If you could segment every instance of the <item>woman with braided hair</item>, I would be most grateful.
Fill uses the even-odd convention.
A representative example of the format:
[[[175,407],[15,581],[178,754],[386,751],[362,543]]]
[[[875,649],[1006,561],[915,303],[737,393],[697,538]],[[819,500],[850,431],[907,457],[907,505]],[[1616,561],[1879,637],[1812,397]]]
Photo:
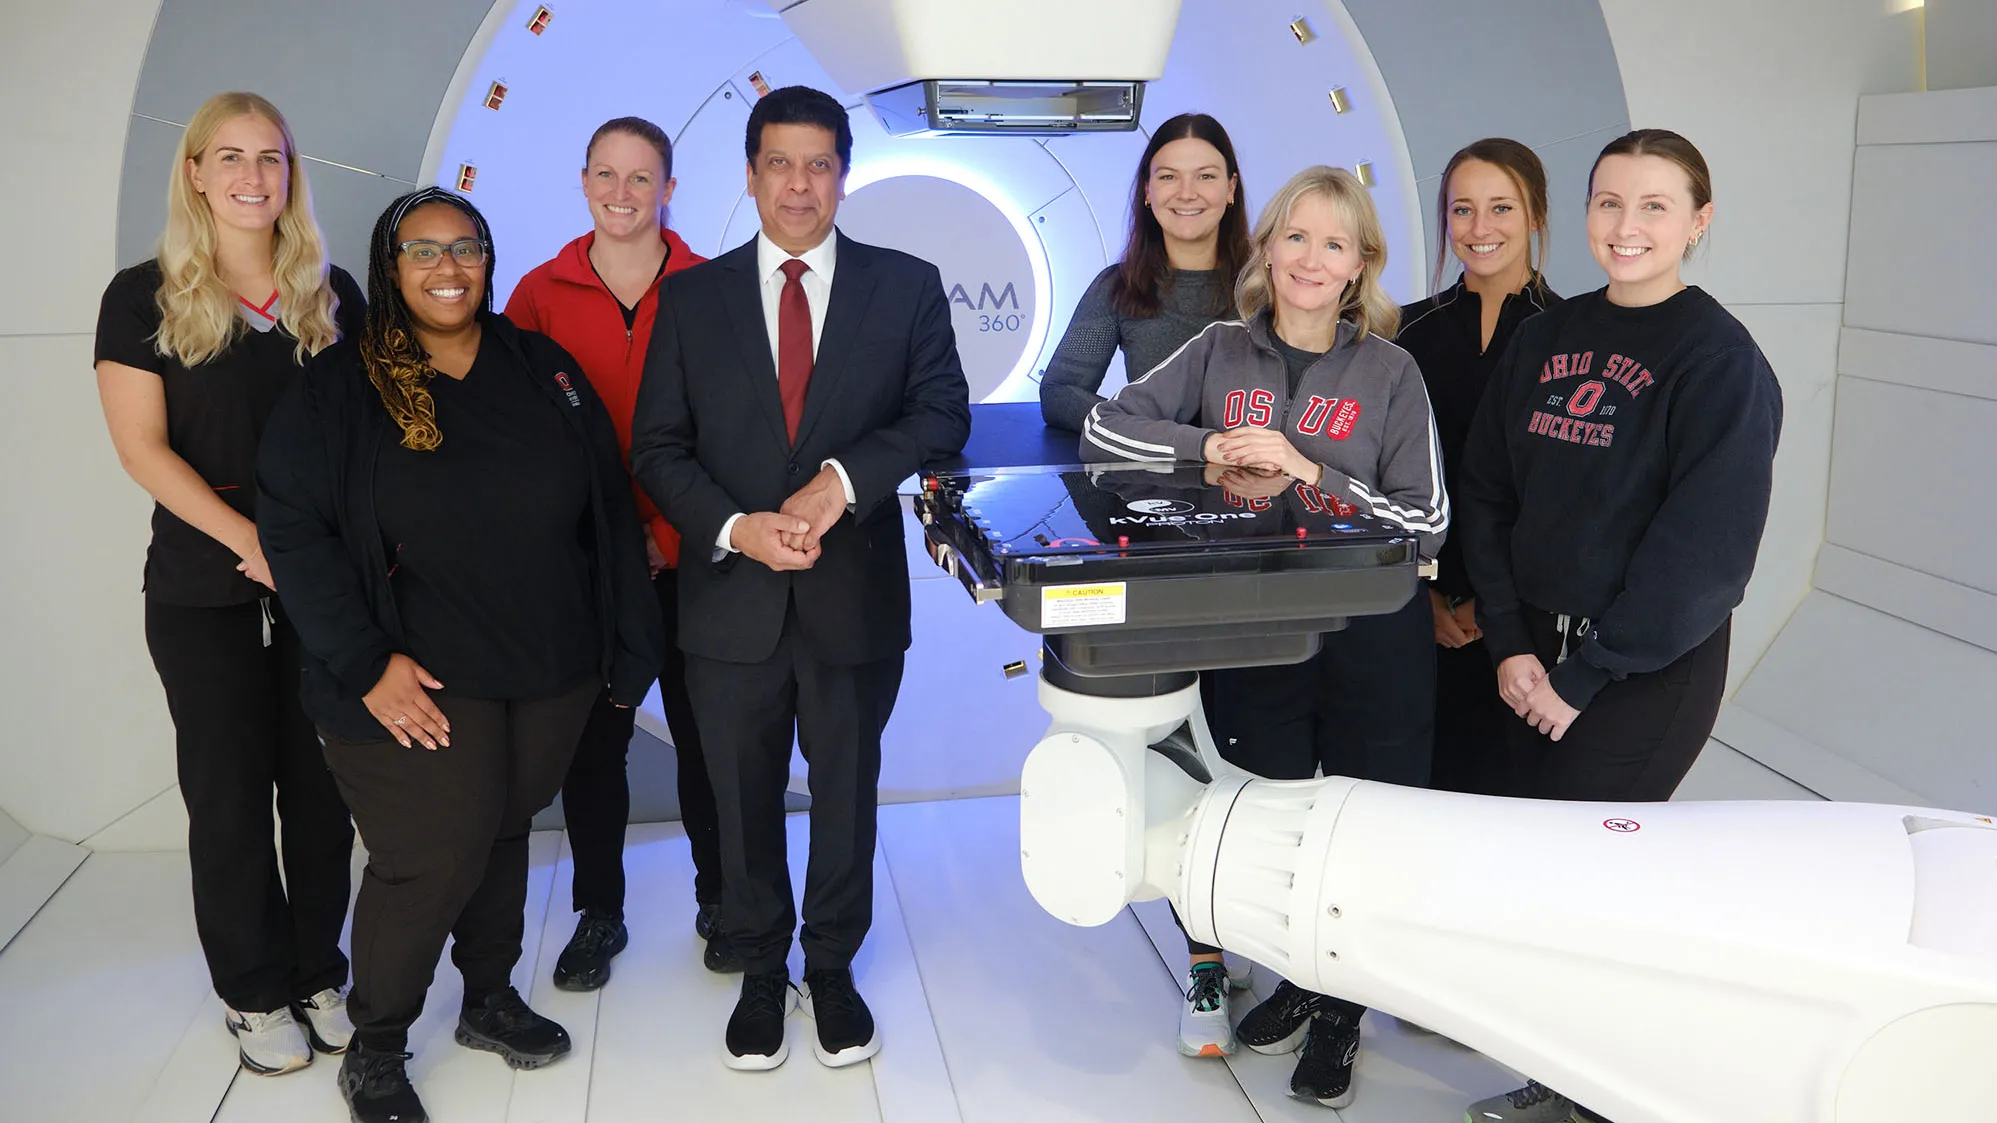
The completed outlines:
[[[538,1068],[570,1050],[564,1029],[529,1009],[508,981],[521,952],[529,820],[558,793],[590,708],[601,693],[623,707],[638,703],[658,669],[662,636],[636,511],[609,415],[569,354],[540,333],[522,331],[489,308],[494,253],[488,224],[466,199],[433,187],[398,198],[376,224],[370,254],[368,314],[360,337],[325,350],[273,415],[259,459],[259,534],[273,573],[288,591],[305,654],[301,694],[369,854],[354,919],[353,1041],[338,1083],[357,1123],[418,1123],[426,1117],[406,1074],[408,1028],[417,1018],[447,935],[465,984],[456,1042],[498,1054],[516,1068]]]

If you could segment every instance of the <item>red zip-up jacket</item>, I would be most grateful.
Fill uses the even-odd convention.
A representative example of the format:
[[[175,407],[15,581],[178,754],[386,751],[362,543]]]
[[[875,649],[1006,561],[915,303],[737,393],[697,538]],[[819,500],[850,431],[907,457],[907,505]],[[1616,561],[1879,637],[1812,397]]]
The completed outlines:
[[[656,318],[659,282],[656,278],[640,301],[632,327],[627,331],[620,305],[596,271],[588,256],[596,234],[593,230],[569,243],[554,257],[526,274],[511,294],[504,313],[517,327],[549,335],[581,364],[583,372],[609,411],[628,470],[632,422],[649,340]],[[668,565],[677,565],[679,536],[635,481],[633,487],[639,512]],[[677,234],[662,226],[661,236],[669,251],[661,278],[707,260],[692,251]]]

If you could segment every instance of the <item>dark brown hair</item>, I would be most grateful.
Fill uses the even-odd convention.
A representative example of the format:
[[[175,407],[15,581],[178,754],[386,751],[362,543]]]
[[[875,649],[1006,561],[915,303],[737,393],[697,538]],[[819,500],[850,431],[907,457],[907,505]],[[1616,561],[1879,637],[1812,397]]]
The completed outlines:
[[[1594,174],[1603,160],[1612,155],[1656,156],[1666,159],[1679,166],[1688,176],[1693,211],[1701,210],[1712,201],[1712,181],[1709,168],[1703,156],[1691,142],[1678,133],[1663,129],[1639,129],[1626,134],[1612,141],[1602,149],[1590,171],[1588,183],[1589,197],[1592,201]],[[1684,254],[1688,259],[1693,249],[1689,246]]]
[[[660,127],[646,119],[633,116],[614,118],[604,123],[592,135],[585,152],[585,168],[589,164],[597,143],[607,135],[614,133],[624,133],[649,143],[658,153],[663,165],[665,179],[671,180],[673,167],[673,153],[671,141]]]
[[[1542,163],[1530,147],[1512,138],[1482,138],[1458,150],[1445,165],[1437,191],[1437,248],[1432,291],[1439,291],[1449,254],[1449,211],[1451,199],[1450,178],[1460,165],[1473,159],[1498,167],[1512,180],[1526,209],[1527,228],[1538,235],[1531,254],[1531,264],[1535,277],[1542,271],[1547,250],[1549,205],[1546,173]]]
[[[1226,315],[1234,281],[1250,254],[1245,188],[1241,187],[1235,151],[1224,128],[1211,115],[1190,112],[1168,119],[1151,135],[1133,181],[1129,237],[1109,294],[1120,315],[1139,318],[1157,315],[1170,281],[1170,262],[1161,226],[1145,201],[1153,159],[1166,143],[1189,138],[1206,141],[1221,153],[1236,197],[1223,213],[1217,233],[1216,265],[1221,278],[1212,314]]]

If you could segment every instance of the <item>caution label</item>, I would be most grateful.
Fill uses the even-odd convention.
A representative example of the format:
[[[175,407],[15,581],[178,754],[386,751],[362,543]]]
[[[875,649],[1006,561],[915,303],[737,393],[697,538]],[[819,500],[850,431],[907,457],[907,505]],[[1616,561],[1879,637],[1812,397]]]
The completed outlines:
[[[1051,586],[1043,588],[1041,598],[1041,627],[1050,629],[1100,626],[1122,624],[1126,618],[1126,586],[1123,581],[1095,584]]]

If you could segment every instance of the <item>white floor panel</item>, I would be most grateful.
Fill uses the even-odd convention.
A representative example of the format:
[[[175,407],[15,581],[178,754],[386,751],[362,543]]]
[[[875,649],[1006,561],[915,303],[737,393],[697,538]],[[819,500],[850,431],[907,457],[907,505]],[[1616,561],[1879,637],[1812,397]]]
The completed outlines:
[[[1226,1066],[1181,1058],[1175,1048],[1178,991],[1135,919],[1126,912],[1099,928],[1074,928],[1049,917],[1030,899],[1019,874],[1016,797],[888,806],[880,810],[881,843],[891,869],[964,1123],[1072,1123],[1135,1120],[1255,1121],[1257,1116]]]
[[[236,1077],[246,1080],[259,1079],[241,1069],[230,1034],[224,1029],[225,1008],[221,1000],[210,992],[196,1007],[174,1049],[134,1117],[132,1123],[211,1123]]]
[[[42,835],[29,835],[0,861],[0,950],[4,948],[43,908],[89,856],[88,850]]]
[[[1673,801],[1737,800],[1775,800],[1780,799],[1821,800],[1821,796],[1718,740],[1709,740],[1690,770],[1671,797]]]
[[[788,1123],[875,1123],[881,1118],[870,1064],[832,1070],[817,1064],[809,1049],[811,1023],[798,1012],[788,1020],[790,1057],[782,1067],[767,1073],[738,1073],[723,1066],[723,1032],[740,990],[740,976],[711,974],[701,965],[701,945],[694,932],[693,870],[687,843],[679,823],[632,826],[627,836],[625,863],[628,883],[626,915],[633,939],[600,997],[588,1116],[590,1123],[636,1123],[666,1118],[697,1120],[784,1120]],[[806,819],[791,816],[789,848],[794,883],[800,890],[806,849]],[[858,984],[872,998],[872,961],[881,954],[877,940],[854,966]],[[886,1050],[895,1049],[895,1026],[876,1005]],[[802,969],[794,948],[791,967],[794,980]]]
[[[134,1118],[184,1034],[194,1013],[210,994],[207,973],[194,931],[187,856],[183,853],[92,855],[0,955],[0,1082],[6,1119],[47,1123],[107,1123]]]
[[[561,1024],[569,1033],[573,1052],[561,1062],[531,1073],[516,1073],[506,1119],[509,1123],[584,1123],[587,1117],[601,992],[566,992],[555,987],[551,978],[555,963],[574,930],[577,916],[571,907],[573,857],[566,834],[549,833],[557,845],[556,859],[542,895],[535,895],[541,884],[530,881],[528,908],[529,930],[520,965],[514,973],[514,983],[533,1009]],[[543,918],[538,926],[532,922],[538,914]]]

